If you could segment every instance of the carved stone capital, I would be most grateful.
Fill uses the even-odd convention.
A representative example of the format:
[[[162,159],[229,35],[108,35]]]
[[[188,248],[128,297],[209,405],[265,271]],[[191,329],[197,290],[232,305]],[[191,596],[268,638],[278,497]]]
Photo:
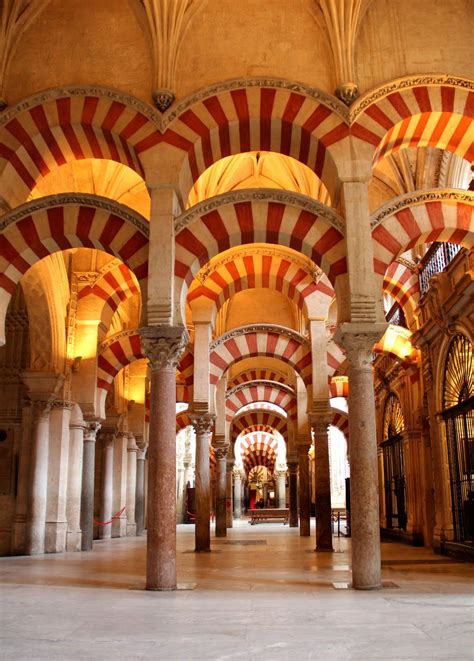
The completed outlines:
[[[290,461],[292,462],[288,462],[288,471],[290,475],[296,475],[298,470],[298,462],[296,462]]]
[[[33,419],[37,422],[41,420],[45,420],[49,418],[49,416],[51,409],[51,401],[45,400],[40,400],[38,399],[33,401]]]
[[[95,442],[96,440],[97,434],[101,427],[101,423],[95,419],[94,421],[87,421],[84,428],[84,442]]]
[[[62,409],[72,411],[74,404],[72,401],[66,400],[56,400],[51,403],[51,409]]]
[[[135,436],[129,432],[128,437],[127,452],[137,452],[139,448],[138,447],[136,443]]]
[[[311,414],[308,416],[310,425],[313,431],[316,443],[321,437],[327,436],[328,430],[331,420],[329,414],[319,415],[321,414]]]
[[[233,473],[234,480],[241,480],[242,478],[242,473],[241,468],[235,467],[235,465],[232,471]]]
[[[139,329],[139,333],[141,337],[141,344],[143,352],[149,360],[149,365],[152,370],[170,369],[175,369],[181,357],[184,352],[189,339],[187,329],[183,326],[147,326]]]
[[[194,428],[196,435],[205,434],[210,434],[214,428],[215,416],[216,415],[208,413],[200,414],[195,414],[191,413],[189,417]]]
[[[222,447],[214,448],[215,455],[217,460],[225,460],[227,457],[229,446],[224,446],[226,447]]]
[[[353,323],[341,324],[338,328],[335,335],[335,341],[345,350],[350,368],[363,369],[371,369],[373,360],[373,348],[377,341],[383,336],[388,324],[381,322],[382,323],[364,324],[357,324]]]
[[[345,105],[350,106],[355,100],[359,95],[359,90],[356,84],[351,82],[347,82],[340,85],[336,88],[335,93],[336,95]]]

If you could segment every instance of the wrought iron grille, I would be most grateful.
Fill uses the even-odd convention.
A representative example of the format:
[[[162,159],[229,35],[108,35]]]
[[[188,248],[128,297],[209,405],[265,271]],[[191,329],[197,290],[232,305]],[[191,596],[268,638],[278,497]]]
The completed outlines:
[[[402,433],[405,427],[400,401],[396,395],[391,393],[387,399],[385,406],[383,430],[386,440],[381,445],[383,452],[384,473],[386,516],[386,522],[387,528],[397,528],[406,530],[407,519],[406,502],[406,483]]]
[[[472,344],[463,334],[457,334],[451,342],[447,357],[443,393],[443,416],[445,420],[454,533],[454,539],[461,542],[474,541],[474,389]]]
[[[403,310],[399,304],[395,303],[390,309],[385,316],[385,318],[388,323],[404,327],[407,327],[405,316]]]
[[[422,296],[428,291],[430,278],[438,273],[443,272],[455,256],[459,253],[462,248],[460,245],[451,243],[434,243],[428,251],[422,263],[421,269],[419,272],[419,278],[420,292]]]

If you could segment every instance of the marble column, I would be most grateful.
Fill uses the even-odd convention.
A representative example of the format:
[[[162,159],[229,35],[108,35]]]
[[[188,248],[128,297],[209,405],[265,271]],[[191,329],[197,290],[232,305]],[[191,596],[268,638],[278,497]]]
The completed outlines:
[[[30,555],[44,553],[45,545],[45,533],[47,498],[48,470],[48,447],[49,441],[50,401],[35,400],[33,404],[33,427],[30,472],[30,481],[28,497],[28,510],[26,520],[26,537],[25,554]]]
[[[226,528],[233,528],[233,465],[233,460],[231,456],[228,456],[232,453],[228,453],[226,464]]]
[[[83,460],[84,430],[87,424],[78,418],[72,418],[69,427],[69,452],[68,471],[67,494],[66,514],[68,525],[67,538],[66,551],[80,551],[82,543],[82,534],[80,521],[81,509],[82,469]]]
[[[350,447],[351,487],[352,583],[355,589],[376,589],[381,587],[380,531],[377,461],[376,423],[372,359],[373,346],[380,336],[376,329],[345,331],[344,326],[339,332],[339,341],[347,350],[349,386],[349,425]]]
[[[113,506],[113,491],[114,433],[102,433],[99,438],[102,445],[102,478],[100,504],[100,521],[105,523],[111,521]],[[110,539],[112,532],[111,524],[99,525],[98,535],[99,539]]]
[[[151,373],[150,419],[149,430],[147,520],[146,590],[175,590],[177,586],[176,575],[176,367],[188,341],[188,335],[185,327],[163,326],[148,326],[140,329],[142,349],[149,361]]]
[[[114,459],[113,476],[113,504],[112,506],[114,519],[111,525],[112,533],[112,538],[126,536],[127,522],[126,504],[127,490],[126,492],[127,480],[127,460],[128,432],[124,431],[119,431],[115,434],[114,441],[114,450],[113,455]]]
[[[289,485],[289,527],[298,527],[298,500],[297,496],[298,492],[298,462],[294,461],[288,461]]]
[[[310,423],[314,432],[315,454],[315,500],[316,522],[316,551],[333,551],[332,535],[331,495],[328,432],[329,418],[327,412],[319,416],[315,415],[310,416]]]
[[[215,448],[215,454],[217,463],[216,472],[216,520],[215,533],[216,537],[226,537],[227,533],[226,489],[226,470],[228,446]]]
[[[210,517],[211,495],[209,461],[209,435],[212,431],[214,423],[214,415],[207,413],[202,414],[193,414],[190,416],[195,430],[196,436],[195,492],[196,502],[195,547],[195,552],[206,552],[210,551]]]
[[[82,551],[92,551],[93,541],[94,493],[95,455],[95,446],[97,433],[100,428],[100,423],[96,421],[91,421],[86,423],[83,439],[82,485],[81,494],[81,508],[80,521],[82,533],[81,548]]]
[[[144,491],[145,483],[145,466],[146,448],[139,447],[137,454],[137,466],[135,511],[136,525],[136,535],[139,536],[143,535],[145,527],[145,519],[144,515],[145,511],[145,489]]]
[[[32,441],[31,436],[33,408],[30,401],[26,400],[23,406],[21,424],[22,433],[19,460],[17,495],[15,505],[15,514],[13,523],[11,551],[11,555],[25,555],[26,551],[26,521],[28,506],[29,478],[29,473],[31,454],[31,445]]]
[[[299,473],[299,506],[300,528],[300,536],[310,536],[310,498],[309,475],[309,456],[308,458],[309,445],[298,445]]]
[[[66,550],[67,522],[66,512],[69,442],[69,425],[73,403],[69,401],[57,400],[51,404],[49,441],[47,502],[45,540],[45,552],[61,552]]]
[[[278,497],[278,507],[282,509],[282,508],[286,508],[286,472],[281,470],[277,473]]]
[[[126,526],[126,536],[136,536],[135,504],[136,500],[136,487],[137,465],[137,455],[138,447],[133,434],[129,433],[128,435],[127,454],[127,473],[126,496],[126,515],[127,519]]]
[[[235,468],[233,473],[234,477],[234,517],[237,519],[241,519],[242,515],[242,486],[241,473],[239,469]]]

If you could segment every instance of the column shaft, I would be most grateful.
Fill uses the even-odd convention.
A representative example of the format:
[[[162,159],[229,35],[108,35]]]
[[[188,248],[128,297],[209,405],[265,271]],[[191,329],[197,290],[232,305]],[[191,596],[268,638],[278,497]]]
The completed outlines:
[[[126,514],[127,516],[126,531],[127,536],[136,536],[135,506],[136,492],[137,460],[137,452],[138,448],[135,441],[133,434],[129,434],[127,452],[127,474],[126,497]]]
[[[98,535],[100,539],[107,539],[111,538],[112,529],[110,524],[104,522],[111,521],[113,505],[113,458],[114,447],[113,443],[114,435],[110,433],[108,434],[103,434],[101,439],[103,443],[102,452],[102,486],[100,504],[100,521],[106,525],[99,525]]]
[[[297,474],[298,464],[295,462],[288,462],[289,482],[289,503],[290,507],[289,518],[289,527],[298,527],[298,501],[297,497],[298,489],[298,483]]]
[[[299,464],[299,505],[300,527],[300,536],[310,536],[310,501],[309,478],[309,467],[308,446],[298,446]]]
[[[195,552],[201,552],[210,551],[210,501],[211,497],[210,482],[209,455],[209,435],[212,429],[213,421],[213,416],[209,414],[197,415],[192,417],[196,435],[196,456],[195,477],[196,513],[195,536]]]
[[[28,555],[44,553],[47,497],[48,469],[49,422],[50,408],[49,402],[35,401],[34,406],[33,439],[31,451],[30,484],[28,503],[29,504],[26,522],[26,547],[24,552]]]
[[[328,423],[324,419],[313,422],[313,426],[315,437],[315,499],[316,521],[316,551],[333,551],[332,540],[331,494],[330,483],[329,449],[328,440]]]
[[[215,452],[217,463],[216,494],[216,524],[215,533],[216,537],[225,537],[227,533],[226,491],[226,470],[227,448],[216,448]]]
[[[80,520],[82,533],[81,550],[86,551],[92,550],[93,542],[94,493],[95,461],[95,450],[96,434],[101,425],[95,421],[88,423],[84,431],[83,455],[82,474],[81,507],[81,513]]]
[[[278,486],[278,504],[279,508],[286,508],[286,477],[285,472],[281,471],[278,474],[277,482]]]
[[[230,462],[228,457],[226,465],[226,528],[233,528],[233,494],[232,471],[232,463]]]
[[[135,507],[136,527],[136,535],[139,536],[143,534],[145,527],[144,513],[145,509],[144,506],[145,466],[145,450],[139,449],[137,456],[137,467],[136,490],[136,503]]]
[[[242,515],[242,482],[240,472],[236,470],[234,473],[234,517],[237,519],[241,519]]]
[[[66,516],[68,521],[67,544],[67,551],[81,551],[81,546],[82,534],[80,522],[81,510],[81,499],[82,477],[84,435],[85,423],[75,421],[70,423],[70,440],[68,470]]]

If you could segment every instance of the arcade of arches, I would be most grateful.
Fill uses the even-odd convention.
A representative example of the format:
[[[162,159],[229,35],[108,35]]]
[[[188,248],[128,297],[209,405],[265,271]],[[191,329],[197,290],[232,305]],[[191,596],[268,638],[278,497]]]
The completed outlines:
[[[195,551],[210,551],[211,515],[215,515],[215,535],[220,537],[260,499],[266,507],[289,508],[290,525],[310,536],[310,517],[316,512],[315,551],[332,550],[331,509],[346,509],[345,478],[350,475],[350,518],[353,588],[370,589],[381,585],[380,533],[443,552],[472,554],[474,541],[473,231],[474,85],[472,78],[472,6],[465,1],[362,0],[234,1],[228,0],[4,0],[0,21],[0,265],[0,549],[3,556],[92,551],[94,539],[147,534],[146,588],[176,589],[176,523],[195,519]]]

